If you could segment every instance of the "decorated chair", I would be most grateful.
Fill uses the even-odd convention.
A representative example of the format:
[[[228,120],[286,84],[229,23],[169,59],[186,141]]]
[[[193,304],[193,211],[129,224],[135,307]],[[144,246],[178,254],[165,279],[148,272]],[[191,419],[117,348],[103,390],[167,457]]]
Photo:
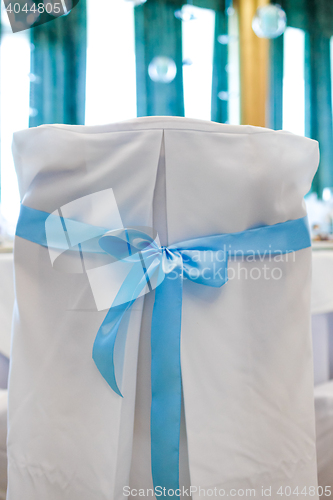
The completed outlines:
[[[16,298],[10,378],[8,454],[9,466],[8,500],[111,500],[131,496],[221,496],[243,497],[247,489],[260,498],[282,494],[300,500],[296,488],[306,498],[318,498],[314,422],[312,353],[310,327],[311,246],[303,197],[308,192],[318,164],[317,142],[285,132],[246,126],[232,126],[183,118],[153,117],[100,127],[47,125],[15,133],[13,147],[22,203],[15,241],[15,282]]]

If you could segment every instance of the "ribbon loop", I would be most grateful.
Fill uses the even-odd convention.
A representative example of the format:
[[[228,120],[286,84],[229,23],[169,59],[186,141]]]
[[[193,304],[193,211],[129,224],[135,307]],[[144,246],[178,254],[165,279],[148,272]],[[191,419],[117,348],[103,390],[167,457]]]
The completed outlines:
[[[130,228],[126,229],[122,229],[106,232],[108,233],[103,234],[99,240],[99,245],[104,251],[112,256],[117,260],[122,260],[127,259],[132,256],[137,258],[130,259],[133,261],[137,260],[139,252],[146,252],[155,250],[156,253],[161,253],[159,245],[159,239],[157,234],[155,231],[155,237],[153,237],[153,231],[149,231],[151,228],[142,228],[142,230],[137,228]],[[143,229],[152,233],[151,235],[143,231]]]

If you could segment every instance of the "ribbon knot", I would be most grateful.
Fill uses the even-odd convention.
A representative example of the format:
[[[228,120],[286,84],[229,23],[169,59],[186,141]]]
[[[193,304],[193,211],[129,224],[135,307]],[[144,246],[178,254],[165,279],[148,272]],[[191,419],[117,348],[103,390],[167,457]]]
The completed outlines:
[[[158,235],[151,230],[149,234],[141,228],[128,228],[105,233],[99,240],[100,247],[117,261],[121,261],[128,264],[130,269],[126,278],[121,286],[115,299],[99,330],[94,344],[93,357],[99,370],[112,389],[119,395],[121,394],[116,378],[114,358],[115,343],[121,322],[125,314],[131,307],[135,300],[144,293],[147,286],[150,291],[161,286],[166,279],[171,281],[174,297],[176,289],[182,291],[182,279],[186,279],[210,286],[222,286],[226,281],[226,259],[219,260],[216,256],[217,252],[213,252],[208,263],[203,256],[204,250],[180,250],[170,247],[160,246]],[[217,273],[215,268],[217,263],[220,266]],[[168,305],[174,300],[169,296]],[[166,301],[164,296],[163,301],[165,306]]]
[[[182,261],[183,263],[182,255],[178,252],[174,250],[171,250],[166,247],[162,247],[162,269],[165,275],[168,275],[174,271],[177,267],[177,266],[181,266],[182,268]]]

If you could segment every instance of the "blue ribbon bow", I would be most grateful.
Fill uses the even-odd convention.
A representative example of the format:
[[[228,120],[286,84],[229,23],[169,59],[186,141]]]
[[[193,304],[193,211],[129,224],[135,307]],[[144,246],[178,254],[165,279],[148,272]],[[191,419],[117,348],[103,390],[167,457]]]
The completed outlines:
[[[151,454],[153,486],[175,491],[179,489],[179,455],[181,396],[181,366],[180,351],[183,281],[185,278],[202,285],[220,287],[227,282],[228,258],[237,255],[266,256],[293,252],[312,246],[306,217],[269,226],[264,226],[236,233],[223,234],[194,239],[165,247],[160,246],[157,239],[146,230],[131,228],[110,232],[106,227],[99,241],[99,248],[119,261],[127,262],[130,266],[130,270],[123,282],[114,301],[97,333],[93,348],[93,358],[98,369],[115,393],[122,396],[117,382],[114,357],[116,340],[120,325],[126,313],[144,290],[156,288],[151,330],[151,377],[152,393],[151,416]],[[22,206],[16,232],[16,235],[47,247],[45,231],[45,222],[50,214]],[[96,233],[96,228],[86,225],[87,232]],[[66,226],[75,225],[75,221],[65,220]],[[205,252],[209,252],[209,259],[206,258]],[[82,222],[79,229],[82,233]]]

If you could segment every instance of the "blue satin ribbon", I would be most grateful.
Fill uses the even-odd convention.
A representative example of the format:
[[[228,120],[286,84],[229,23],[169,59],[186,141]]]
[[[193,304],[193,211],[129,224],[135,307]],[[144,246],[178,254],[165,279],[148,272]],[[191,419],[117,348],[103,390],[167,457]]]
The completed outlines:
[[[98,369],[115,393],[122,396],[117,380],[114,355],[117,336],[121,322],[137,298],[144,293],[156,288],[151,330],[151,375],[152,393],[151,416],[151,453],[153,485],[175,491],[179,488],[179,453],[181,398],[181,363],[180,352],[183,279],[207,286],[220,287],[227,282],[228,259],[232,256],[266,256],[294,252],[311,246],[307,217],[269,226],[264,226],[236,233],[215,235],[189,240],[162,248],[151,234],[141,229],[131,228],[110,231],[106,228],[100,228],[64,219],[63,224],[74,240],[94,238],[99,234],[99,249],[130,266],[130,271],[120,287],[117,295],[97,333],[93,348],[93,358]],[[20,215],[15,235],[46,247],[49,243],[45,230],[45,224],[50,214],[21,205]],[[63,242],[52,241],[52,245],[59,249]]]

